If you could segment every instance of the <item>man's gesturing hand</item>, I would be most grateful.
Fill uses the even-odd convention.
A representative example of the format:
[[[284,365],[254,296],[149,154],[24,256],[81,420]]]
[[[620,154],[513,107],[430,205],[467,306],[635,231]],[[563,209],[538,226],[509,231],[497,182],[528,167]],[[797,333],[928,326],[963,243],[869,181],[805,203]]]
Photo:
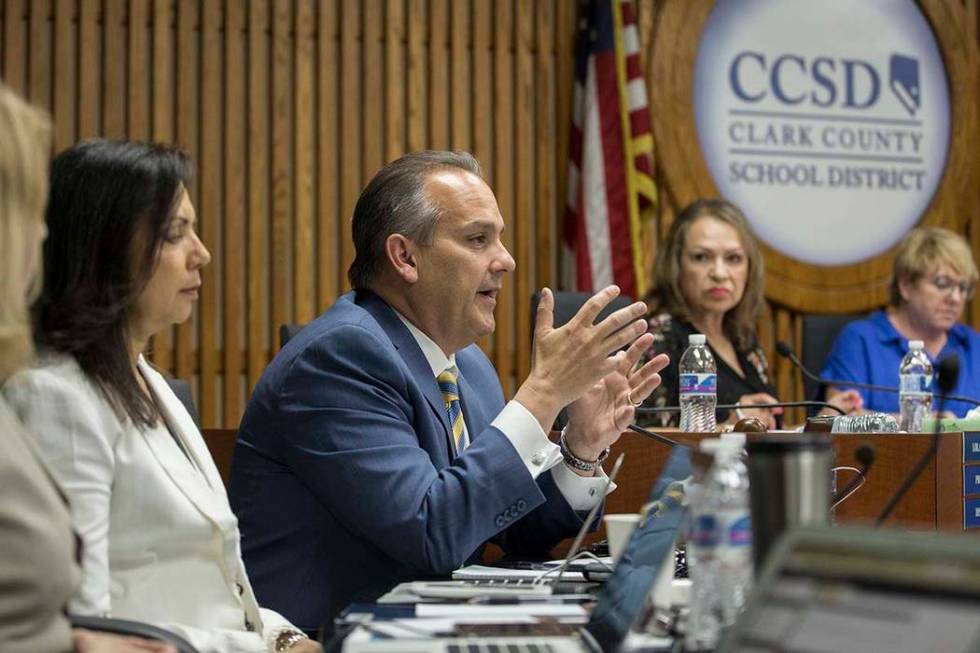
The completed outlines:
[[[620,292],[617,286],[609,286],[591,297],[568,323],[558,328],[554,328],[554,297],[549,288],[543,288],[536,317],[532,371],[514,397],[536,417],[546,432],[550,429],[559,410],[583,395],[608,375],[616,373],[630,357],[630,352],[617,351],[637,340],[648,329],[644,319],[646,305],[639,301],[613,313],[597,324],[593,324],[598,315]],[[633,396],[637,402],[643,397]]]
[[[634,420],[636,406],[642,403],[662,381],[659,373],[669,362],[667,354],[659,354],[639,368],[635,368],[643,353],[653,344],[652,334],[644,334],[631,345],[614,371],[604,377],[577,400],[568,405],[567,410],[569,421],[565,436],[566,444],[573,454],[585,460],[596,460],[603,450],[615,442]]]

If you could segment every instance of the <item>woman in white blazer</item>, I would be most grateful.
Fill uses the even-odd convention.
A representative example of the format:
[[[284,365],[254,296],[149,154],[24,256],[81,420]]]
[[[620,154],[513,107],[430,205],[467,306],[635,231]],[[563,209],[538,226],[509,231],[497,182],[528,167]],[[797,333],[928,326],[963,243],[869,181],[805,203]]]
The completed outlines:
[[[210,254],[195,233],[196,214],[186,191],[191,167],[184,154],[170,147],[129,142],[96,140],[79,143],[57,156],[52,167],[42,294],[35,308],[40,359],[33,367],[13,375],[4,386],[4,396],[37,439],[50,467],[70,498],[72,522],[83,543],[81,588],[70,603],[73,612],[121,617],[153,623],[181,634],[203,652],[305,653],[321,649],[278,614],[258,606],[240,556],[239,531],[219,475],[199,430],[165,381],[141,356],[151,336],[190,317]]]
[[[68,504],[31,437],[4,399],[0,397],[0,636],[0,652],[15,653],[176,653],[176,648],[168,644],[71,628],[66,607],[80,581],[80,570],[76,560],[77,542],[72,529]],[[28,306],[36,292],[45,227],[43,217],[48,185],[47,173],[51,126],[47,117],[0,83],[0,198],[0,383],[32,359],[34,350]]]

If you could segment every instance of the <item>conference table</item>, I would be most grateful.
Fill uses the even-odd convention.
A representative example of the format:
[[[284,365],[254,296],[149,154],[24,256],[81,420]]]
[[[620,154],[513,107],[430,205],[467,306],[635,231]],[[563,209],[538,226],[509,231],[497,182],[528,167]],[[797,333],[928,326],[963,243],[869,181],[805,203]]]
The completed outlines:
[[[980,433],[941,432],[936,458],[925,469],[886,523],[910,530],[969,530],[980,527],[980,466]],[[875,446],[876,456],[863,487],[836,508],[833,518],[839,523],[871,523],[931,445],[932,434],[882,433],[841,433],[831,434],[836,466],[860,467],[855,457],[855,451],[865,441]],[[619,453],[626,453],[617,481],[617,490],[607,498],[606,513],[635,512],[645,501],[651,485],[658,475],[670,452],[670,445],[627,431],[612,448],[610,459],[614,460]],[[701,438],[718,436],[711,434],[661,431],[680,443],[695,445]],[[838,477],[838,487],[846,484],[852,472],[841,471]]]

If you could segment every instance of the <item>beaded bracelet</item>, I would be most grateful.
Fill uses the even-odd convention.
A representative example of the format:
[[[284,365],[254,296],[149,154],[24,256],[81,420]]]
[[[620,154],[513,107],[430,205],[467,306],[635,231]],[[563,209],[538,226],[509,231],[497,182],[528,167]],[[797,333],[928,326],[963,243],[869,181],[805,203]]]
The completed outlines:
[[[567,445],[563,431],[560,436],[559,443],[560,451],[566,464],[574,469],[586,472],[592,472],[604,462],[608,458],[610,451],[608,447],[602,452],[596,460],[592,461],[584,460],[574,455],[570,450]]]

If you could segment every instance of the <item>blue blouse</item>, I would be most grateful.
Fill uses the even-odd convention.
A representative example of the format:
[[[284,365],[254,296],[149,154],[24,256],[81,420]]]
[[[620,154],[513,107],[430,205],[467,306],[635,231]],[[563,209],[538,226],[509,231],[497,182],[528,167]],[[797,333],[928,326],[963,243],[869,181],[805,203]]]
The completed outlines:
[[[878,311],[865,319],[852,322],[844,327],[834,344],[821,373],[824,378],[837,379],[895,387],[899,384],[899,366],[908,349],[908,342],[889,321],[884,311]],[[946,344],[936,358],[931,357],[933,364],[951,354],[957,354],[960,362],[959,378],[953,393],[980,399],[980,334],[964,324],[957,324],[949,331]],[[855,389],[863,396],[865,409],[891,413],[899,413],[898,394]],[[947,402],[944,408],[961,417],[974,406],[965,402]]]

